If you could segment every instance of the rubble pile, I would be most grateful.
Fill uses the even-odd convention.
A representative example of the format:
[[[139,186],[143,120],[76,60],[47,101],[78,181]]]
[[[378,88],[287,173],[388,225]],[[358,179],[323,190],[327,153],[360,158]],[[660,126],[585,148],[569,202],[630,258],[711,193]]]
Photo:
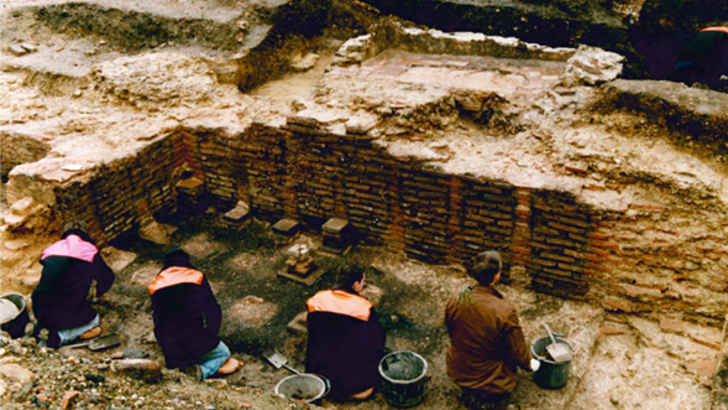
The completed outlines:
[[[34,338],[13,340],[0,334],[0,400],[4,409],[45,408],[69,409],[74,408],[103,409],[108,408],[127,409],[156,408],[237,409],[244,405],[252,406],[237,393],[238,387],[229,386],[224,380],[212,380],[207,384],[190,389],[189,385],[196,384],[190,377],[179,372],[162,369],[159,363],[143,359],[124,359],[123,351],[91,354],[75,349],[67,348],[55,350],[37,346]],[[158,384],[162,379],[167,380],[166,384]]]

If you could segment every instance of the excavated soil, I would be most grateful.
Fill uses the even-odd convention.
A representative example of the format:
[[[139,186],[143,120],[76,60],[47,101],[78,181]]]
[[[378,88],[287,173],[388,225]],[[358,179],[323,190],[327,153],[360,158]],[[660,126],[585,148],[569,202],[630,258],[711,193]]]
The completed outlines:
[[[30,344],[7,345],[0,366],[15,362],[38,375],[24,400],[47,401],[56,405],[67,390],[80,390],[79,407],[96,408],[203,408],[231,409],[249,405],[256,409],[296,408],[300,403],[287,404],[271,395],[277,383],[289,374],[275,369],[260,356],[267,346],[278,349],[294,368],[304,369],[306,335],[286,327],[304,308],[306,299],[319,290],[331,287],[336,280],[331,270],[341,258],[317,251],[321,239],[316,233],[306,232],[297,240],[313,246],[316,263],[328,272],[310,288],[276,275],[285,265],[284,245],[257,221],[243,233],[232,235],[229,230],[214,228],[215,220],[206,214],[193,221],[181,222],[171,244],[162,246],[133,237],[104,251],[104,257],[117,273],[117,280],[110,293],[95,305],[102,316],[103,332],[122,334],[122,346],[101,353],[65,347],[53,353]],[[571,409],[664,408],[707,409],[710,405],[709,379],[702,373],[705,363],[713,361],[718,352],[697,342],[718,339],[718,330],[675,320],[682,333],[649,318],[610,314],[587,304],[560,299],[519,289],[526,277],[516,271],[513,285],[499,287],[507,299],[517,306],[528,342],[546,336],[540,324],[547,323],[576,347],[569,383],[560,390],[545,390],[535,385],[531,373],[520,371],[521,379],[511,403],[523,409],[567,408]],[[236,375],[199,384],[176,371],[165,371],[161,383],[147,384],[115,374],[112,354],[122,351],[129,357],[143,357],[163,363],[163,357],[153,338],[150,301],[145,287],[159,269],[161,256],[171,246],[180,246],[192,255],[194,263],[207,274],[224,312],[221,336],[245,365]],[[387,349],[414,351],[426,358],[429,367],[425,398],[419,409],[464,409],[458,399],[459,391],[445,375],[444,360],[449,341],[442,320],[445,302],[451,294],[472,281],[458,266],[431,266],[379,248],[363,245],[355,247],[347,257],[370,265],[366,295],[374,302],[387,335]],[[389,407],[381,392],[365,402],[334,403],[324,399],[320,404],[323,408],[358,409],[377,409]],[[25,408],[25,401],[16,399],[24,384],[10,381],[5,398],[7,408]],[[90,382],[93,375],[104,376],[104,383]]]
[[[317,105],[333,110],[356,107],[389,113],[379,143],[394,155],[427,158],[449,173],[476,172],[490,177],[581,193],[581,199],[599,209],[622,209],[634,199],[674,205],[674,212],[662,219],[633,214],[636,232],[657,224],[653,240],[687,241],[708,234],[724,239],[722,203],[726,201],[724,161],[717,152],[700,144],[683,144],[684,136],[624,111],[592,110],[597,88],[582,86],[556,93],[553,87],[563,63],[388,51],[359,66],[331,66],[336,49],[379,17],[372,8],[358,2],[348,3],[322,36],[298,41],[300,58],[314,53],[319,59],[299,72],[282,73],[243,95],[234,85],[230,62],[266,38],[265,10],[286,2],[133,1],[99,0],[69,4],[48,0],[0,1],[0,20],[3,70],[0,75],[0,124],[3,132],[35,136],[52,147],[51,157],[89,166],[125,156],[150,139],[176,127],[200,125],[238,131],[255,119],[274,121]],[[32,341],[0,341],[0,397],[4,408],[59,408],[64,394],[78,390],[77,408],[287,409],[307,406],[273,397],[274,386],[288,374],[269,365],[260,355],[267,345],[279,349],[295,368],[304,368],[306,335],[287,326],[304,308],[306,298],[336,282],[331,270],[342,258],[316,251],[316,263],[327,272],[312,288],[276,276],[285,265],[284,247],[265,223],[256,221],[245,231],[237,232],[216,227],[217,214],[170,221],[179,228],[169,244],[158,245],[131,234],[102,251],[118,278],[109,295],[96,303],[104,331],[122,334],[122,346],[103,353],[65,347],[57,351],[37,348]],[[513,269],[511,284],[498,287],[518,309],[528,342],[545,335],[540,325],[547,323],[576,346],[569,383],[561,390],[547,390],[536,386],[530,373],[522,372],[510,409],[720,409],[725,371],[714,374],[723,352],[721,329],[687,315],[615,314],[588,303],[557,298],[529,291],[526,271]],[[147,285],[158,271],[163,253],[174,246],[184,247],[209,278],[224,312],[221,336],[245,365],[236,375],[199,384],[177,371],[165,371],[159,384],[147,384],[115,372],[115,351],[164,363],[159,347],[154,343]],[[428,265],[364,242],[346,255],[370,265],[366,295],[376,304],[390,350],[412,350],[424,356],[430,367],[423,409],[462,409],[457,388],[446,377],[444,363],[448,340],[442,321],[448,295],[471,282],[461,265]],[[510,111],[490,119],[466,117],[448,105],[450,80],[468,78],[471,87],[493,87],[509,96]],[[25,292],[37,277],[37,264],[3,264],[5,278],[27,275]],[[389,407],[381,393],[362,403],[319,403],[323,408],[376,409]],[[443,108],[392,116],[394,105],[443,102]],[[53,234],[45,233],[23,251],[25,260],[34,260]],[[39,49],[24,56],[13,56],[6,47],[29,42]],[[635,181],[629,188],[616,192],[602,189],[619,178]],[[156,33],[134,31],[132,25],[142,22],[159,29]],[[303,232],[308,244],[321,245],[319,233]],[[586,182],[568,169],[591,168]],[[2,181],[0,211],[9,207]],[[33,372],[35,377],[24,378],[11,364]],[[76,27],[69,23],[75,19],[89,23]],[[103,24],[112,24],[120,30],[103,30]]]

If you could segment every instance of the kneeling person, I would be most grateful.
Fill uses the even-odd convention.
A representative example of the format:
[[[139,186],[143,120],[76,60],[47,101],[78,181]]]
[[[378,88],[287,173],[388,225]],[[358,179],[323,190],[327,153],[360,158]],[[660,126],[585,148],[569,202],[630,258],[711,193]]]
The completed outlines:
[[[331,381],[330,396],[336,400],[349,398],[366,399],[382,381],[378,371],[378,364],[382,357],[385,341],[384,331],[378,322],[373,304],[359,294],[365,286],[365,268],[357,263],[346,263],[338,270],[343,285],[337,289],[320,291],[307,301],[308,312],[308,338],[306,364],[306,371],[323,375]]]
[[[32,293],[33,311],[38,323],[36,335],[43,329],[47,330],[47,346],[56,348],[79,339],[89,339],[97,336],[101,333],[99,317],[88,298],[93,281],[96,281],[95,296],[101,297],[110,289],[115,279],[115,275],[101,257],[93,239],[86,233],[82,221],[68,225],[60,241],[54,243],[43,251],[40,262],[43,266],[40,282]]]
[[[713,89],[728,91],[723,89],[726,85],[725,78],[728,74],[728,24],[724,26],[718,26],[705,28],[695,35],[692,39],[680,52],[672,74],[672,80],[684,83],[689,86],[698,83],[704,84]]]
[[[163,351],[168,368],[181,368],[200,381],[216,374],[226,375],[235,372],[241,365],[236,359],[230,357],[230,350],[217,336],[221,322],[221,308],[216,299],[204,274],[193,266],[187,253],[180,249],[175,249],[165,254],[164,267],[148,287],[152,299],[154,330],[157,341]]]
[[[540,364],[532,358],[526,344],[515,307],[504,300],[494,286],[500,280],[502,264],[500,254],[495,251],[487,251],[477,255],[472,274],[479,283],[474,286],[465,287],[448,301],[445,314],[445,322],[451,342],[446,358],[447,374],[455,384],[461,387],[466,406],[474,410],[499,408],[507,403],[516,386],[517,378],[517,368],[535,371]]]

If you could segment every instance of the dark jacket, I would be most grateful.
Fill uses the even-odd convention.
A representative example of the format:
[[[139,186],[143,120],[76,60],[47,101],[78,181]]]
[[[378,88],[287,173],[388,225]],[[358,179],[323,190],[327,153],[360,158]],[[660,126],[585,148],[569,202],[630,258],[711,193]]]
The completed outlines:
[[[517,365],[524,369],[530,369],[531,356],[526,344],[515,308],[509,303],[503,300],[501,294],[491,286],[476,286],[464,289],[450,299],[446,307],[445,323],[452,343],[446,355],[447,374],[459,386],[495,394],[511,393],[515,388],[517,379]]]
[[[33,312],[41,327],[48,328],[52,332],[81,326],[93,320],[97,313],[92,307],[88,297],[93,280],[96,280],[96,295],[101,296],[109,290],[115,279],[113,271],[106,265],[94,244],[76,235],[70,235],[45,249],[40,262],[43,266],[40,282],[32,294]],[[50,338],[49,345],[55,347]]]
[[[703,30],[695,35],[691,41],[681,50],[671,79],[691,85],[696,82],[715,88],[719,87],[721,75],[728,75],[728,27],[710,27]]]
[[[202,363],[197,358],[215,348],[220,341],[217,337],[221,322],[221,308],[217,301],[204,274],[188,264],[188,266],[166,266],[149,286],[152,301],[154,328],[157,341],[164,352],[167,368],[184,368],[190,365]]]
[[[342,400],[353,394],[361,392],[371,387],[379,387],[381,380],[378,370],[378,365],[383,355],[385,340],[384,332],[377,320],[375,309],[368,300],[358,295],[340,290],[329,290],[319,292],[308,300],[308,338],[306,362],[306,371],[322,375],[330,380],[331,386],[330,397],[335,400]]]

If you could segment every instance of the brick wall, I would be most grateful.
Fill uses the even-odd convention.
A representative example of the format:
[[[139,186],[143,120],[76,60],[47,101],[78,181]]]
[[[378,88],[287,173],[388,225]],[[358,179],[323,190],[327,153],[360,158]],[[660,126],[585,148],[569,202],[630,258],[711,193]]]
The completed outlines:
[[[538,191],[533,193],[531,207],[531,246],[529,262],[529,271],[533,279],[533,287],[541,291],[562,296],[583,296],[588,290],[588,283],[584,280],[585,252],[589,244],[588,234],[590,229],[590,207],[577,202],[574,196],[567,193],[548,191]]]
[[[237,136],[209,130],[179,130],[139,150],[137,154],[94,169],[90,176],[56,186],[57,208],[66,220],[81,218],[88,222],[93,235],[103,243],[151,221],[154,216],[174,209],[176,202],[175,184],[180,178],[180,168],[187,168],[201,177],[218,210],[226,211],[239,200],[247,201],[258,217],[273,222],[283,217],[293,218],[317,230],[330,217],[344,217],[370,240],[407,253],[411,257],[437,263],[461,263],[468,266],[474,255],[482,250],[495,249],[502,251],[506,278],[514,265],[524,267],[535,290],[568,298],[590,297],[618,310],[677,309],[710,317],[721,317],[728,283],[723,263],[728,251],[715,237],[693,238],[686,242],[669,233],[670,220],[657,227],[654,213],[665,214],[666,208],[641,206],[637,220],[626,212],[595,210],[570,193],[516,185],[507,182],[468,175],[449,175],[409,157],[394,157],[364,136],[325,128],[310,120],[291,118],[284,127],[256,123]],[[641,227],[650,226],[661,233],[659,240]]]
[[[459,251],[460,259],[466,262],[482,250],[491,249],[502,250],[504,273],[508,274],[512,262],[513,256],[510,250],[514,237],[517,219],[516,209],[518,201],[515,195],[516,186],[499,181],[482,180],[471,178],[457,178],[462,182],[459,187],[462,209],[461,224],[457,234],[458,242],[456,247]]]
[[[258,214],[272,221],[283,216],[296,219],[317,229],[330,217],[343,217],[370,239],[384,244],[392,249],[405,251],[411,257],[435,263],[461,263],[468,265],[474,255],[483,250],[497,249],[503,252],[506,277],[513,263],[526,267],[537,289],[562,296],[583,296],[589,288],[583,272],[590,222],[589,209],[569,194],[520,188],[509,183],[470,176],[445,174],[408,157],[394,158],[362,136],[325,128],[308,119],[292,117],[283,128],[255,126],[232,141],[230,155],[226,157],[222,148],[214,156],[212,151],[195,159],[204,167],[206,181],[229,180],[238,188],[238,198],[248,201]],[[217,197],[224,202],[231,202],[227,193]],[[198,144],[206,133],[198,133]],[[197,151],[193,148],[189,151],[195,157]],[[230,137],[218,136],[222,142]]]
[[[102,165],[94,169],[88,181],[74,181],[58,186],[54,189],[58,209],[65,222],[73,220],[83,220],[87,222],[90,233],[97,241],[103,244],[126,232],[144,225],[152,221],[156,213],[173,207],[176,197],[172,181],[176,169],[186,162],[189,156],[184,133],[175,133],[138,151],[136,155]]]

